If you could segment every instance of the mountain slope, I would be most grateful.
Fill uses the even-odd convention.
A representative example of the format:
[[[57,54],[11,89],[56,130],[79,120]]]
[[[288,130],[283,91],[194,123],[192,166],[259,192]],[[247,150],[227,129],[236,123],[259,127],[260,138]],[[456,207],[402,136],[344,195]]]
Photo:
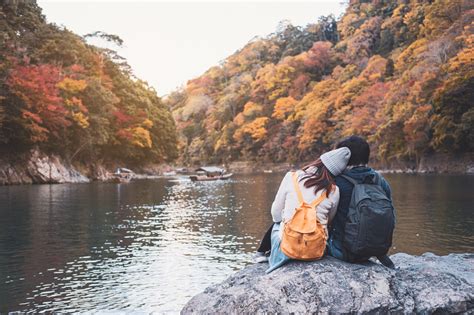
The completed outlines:
[[[308,160],[331,147],[339,138],[353,134],[365,136],[371,144],[376,159],[386,161],[401,159],[416,161],[423,155],[439,152],[474,152],[474,30],[472,2],[455,0],[415,1],[351,1],[345,14],[337,21],[330,17],[321,18],[318,22],[302,28],[283,23],[276,32],[267,37],[253,40],[218,66],[212,67],[201,76],[188,82],[185,88],[170,95],[165,101],[172,110],[180,135],[181,159],[185,162],[227,162],[235,160],[254,160],[279,162]]]

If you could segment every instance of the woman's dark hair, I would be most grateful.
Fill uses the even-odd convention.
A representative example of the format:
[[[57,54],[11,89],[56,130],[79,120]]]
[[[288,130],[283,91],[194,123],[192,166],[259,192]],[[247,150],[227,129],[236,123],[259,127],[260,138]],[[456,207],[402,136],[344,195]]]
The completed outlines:
[[[368,164],[370,153],[370,149],[369,145],[366,140],[358,136],[353,135],[340,141],[336,146],[336,148],[347,147],[351,151],[351,155],[347,165],[359,165]]]
[[[320,190],[326,190],[326,194],[327,198],[332,190],[334,184],[335,186],[335,181],[333,176],[322,162],[321,159],[318,159],[302,168],[306,174],[302,177],[301,181],[305,180],[304,185],[306,188],[315,187],[315,194]],[[315,169],[315,172],[309,172],[310,169]]]

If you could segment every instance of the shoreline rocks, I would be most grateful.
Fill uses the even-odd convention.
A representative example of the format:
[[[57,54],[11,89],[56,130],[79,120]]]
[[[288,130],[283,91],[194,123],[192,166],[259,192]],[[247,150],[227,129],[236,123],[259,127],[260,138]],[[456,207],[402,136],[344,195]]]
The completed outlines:
[[[215,313],[238,314],[288,313],[387,314],[446,314],[451,313],[474,314],[474,254],[452,254],[445,256],[439,256],[429,253],[419,256],[415,256],[399,253],[391,256],[397,267],[397,270],[390,270],[377,263],[351,264],[339,261],[331,257],[326,257],[320,261],[310,262],[293,262],[267,275],[263,272],[269,266],[265,264],[250,265],[221,283],[208,288],[202,293],[192,298],[182,309],[181,314],[206,314]]]
[[[90,164],[77,163],[73,164],[69,163],[65,159],[55,155],[48,155],[39,151],[34,149],[27,153],[13,157],[0,159],[0,185],[42,184],[81,183],[87,183],[94,181],[108,182],[113,180],[112,174],[119,165],[111,163],[106,166],[101,162],[96,161]],[[137,172],[134,177],[137,179],[150,179],[159,178],[158,174],[160,174],[169,166],[152,164],[132,169]]]
[[[48,156],[34,149],[26,159],[22,160],[3,162],[0,166],[0,185],[30,184],[53,183],[84,183],[91,182],[89,178],[77,170],[73,166],[66,163],[57,156]]]

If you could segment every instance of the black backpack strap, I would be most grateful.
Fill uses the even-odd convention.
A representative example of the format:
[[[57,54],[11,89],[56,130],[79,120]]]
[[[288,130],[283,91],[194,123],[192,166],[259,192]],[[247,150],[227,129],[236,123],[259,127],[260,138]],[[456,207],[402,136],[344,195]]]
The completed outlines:
[[[354,185],[358,185],[359,183],[354,179],[346,175],[342,174],[340,176],[344,178],[348,181]]]
[[[379,173],[375,172],[375,178],[374,183],[377,185],[381,186],[382,184],[382,177]]]
[[[383,265],[391,269],[395,269],[395,266],[393,262],[387,255],[377,257],[377,258]]]

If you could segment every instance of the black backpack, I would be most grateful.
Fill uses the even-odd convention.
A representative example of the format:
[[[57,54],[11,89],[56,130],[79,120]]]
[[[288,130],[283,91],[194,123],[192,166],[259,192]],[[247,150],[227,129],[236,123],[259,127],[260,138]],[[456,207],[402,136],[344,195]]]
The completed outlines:
[[[392,239],[395,223],[395,216],[393,204],[381,186],[381,178],[377,174],[369,175],[360,183],[347,175],[341,175],[354,185],[345,226],[345,232],[343,244],[346,251],[348,260],[354,262],[366,261],[371,257],[377,257],[385,266],[393,268],[393,262],[388,258],[387,254],[392,244]]]

